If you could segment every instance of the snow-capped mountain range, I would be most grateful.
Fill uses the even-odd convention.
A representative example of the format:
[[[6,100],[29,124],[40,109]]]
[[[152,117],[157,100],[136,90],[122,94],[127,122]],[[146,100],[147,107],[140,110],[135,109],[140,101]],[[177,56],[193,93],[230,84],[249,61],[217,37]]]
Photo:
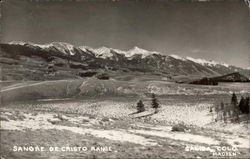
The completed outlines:
[[[31,42],[28,43],[20,41],[13,41],[8,44],[18,45],[22,45],[24,46],[28,44],[31,45],[39,47],[42,49],[47,49],[55,47],[55,48],[59,50],[63,53],[66,54],[75,55],[76,51],[75,53],[74,48],[79,49],[85,52],[88,50],[92,52],[96,55],[96,57],[104,58],[109,58],[113,56],[114,55],[112,52],[112,51],[125,56],[126,57],[131,57],[135,55],[141,55],[143,59],[144,58],[150,55],[156,54],[163,55],[162,53],[154,51],[150,51],[140,48],[136,46],[127,51],[125,51],[117,49],[109,48],[104,46],[97,48],[92,48],[88,46],[83,46],[75,47],[72,45],[68,43],[62,42],[53,42],[49,44],[43,44],[45,45],[30,43]],[[222,65],[226,67],[229,67],[229,65],[225,63],[222,63],[211,60],[199,59],[201,58],[185,57],[185,58],[178,55],[172,54],[170,56],[176,59],[185,61],[188,60],[198,63],[202,65],[210,65],[208,66]]]
[[[136,46],[127,51],[120,50],[118,49],[108,48],[104,46],[97,48],[92,48],[88,46],[81,46],[75,47],[72,45],[68,43],[62,42],[53,42],[49,44],[36,44],[29,42],[15,41],[13,41],[8,44],[16,45],[20,45],[23,46],[32,45],[38,47],[39,47],[42,49],[51,49],[55,48],[59,50],[63,53],[65,54],[69,53],[70,55],[74,55],[75,53],[74,48],[77,49],[79,49],[83,51],[87,51],[87,50],[92,52],[98,57],[103,58],[107,58],[113,56],[113,55],[111,52],[113,51],[119,54],[122,54],[127,57],[131,57],[135,55],[142,55],[143,58],[149,55],[156,54],[161,54],[158,52],[154,51],[150,51],[140,48]]]
[[[200,59],[189,57],[183,57],[176,55],[167,55],[159,52],[146,50],[136,46],[126,51],[107,47],[94,48],[87,46],[74,46],[70,44],[61,42],[54,42],[47,44],[36,44],[28,42],[21,42],[16,41],[5,44],[0,44],[2,56],[10,58],[9,55],[17,54],[19,56],[24,56],[32,61],[37,59],[32,57],[40,57],[47,60],[43,65],[48,66],[53,65],[68,68],[75,69],[75,71],[99,69],[104,69],[120,71],[132,71],[147,72],[165,74],[172,76],[184,75],[187,76],[191,75],[208,76],[223,75],[228,73],[239,72],[249,77],[250,77],[250,70],[210,60]],[[17,63],[24,67],[23,62],[18,61]],[[71,75],[72,69],[70,73]]]

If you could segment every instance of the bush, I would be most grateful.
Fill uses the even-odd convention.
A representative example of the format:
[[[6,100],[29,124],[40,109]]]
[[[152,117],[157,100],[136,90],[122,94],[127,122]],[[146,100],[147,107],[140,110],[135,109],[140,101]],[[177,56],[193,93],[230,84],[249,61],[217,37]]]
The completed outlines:
[[[98,74],[96,77],[101,80],[108,80],[109,78],[108,74],[106,73],[100,73],[102,74]]]
[[[80,75],[78,76],[85,77],[91,77],[97,74],[97,72],[93,72],[90,71],[86,72],[81,72],[77,73]]]
[[[188,129],[185,125],[181,124],[177,124],[179,125],[175,125],[173,126],[171,131],[185,132],[186,129]]]

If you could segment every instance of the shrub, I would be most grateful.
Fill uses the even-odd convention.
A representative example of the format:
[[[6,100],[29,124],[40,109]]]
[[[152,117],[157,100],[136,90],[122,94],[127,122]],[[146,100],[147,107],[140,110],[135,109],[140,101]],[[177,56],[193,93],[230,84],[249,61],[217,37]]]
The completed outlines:
[[[101,80],[108,80],[109,78],[108,74],[106,73],[100,73],[102,74],[98,74],[96,77]]]
[[[85,77],[91,77],[97,74],[97,72],[93,72],[90,71],[86,72],[81,72],[77,73],[80,75],[78,76]]]
[[[185,132],[186,129],[188,129],[185,125],[181,124],[178,124],[173,126],[171,131]]]

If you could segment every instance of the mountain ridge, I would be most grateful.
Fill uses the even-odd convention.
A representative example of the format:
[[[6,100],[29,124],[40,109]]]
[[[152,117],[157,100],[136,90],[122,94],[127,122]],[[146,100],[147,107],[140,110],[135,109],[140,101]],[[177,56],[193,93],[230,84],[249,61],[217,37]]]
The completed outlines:
[[[250,78],[250,70],[213,61],[209,61],[202,59],[196,59],[191,57],[185,58],[175,55],[165,55],[159,52],[142,49],[138,47],[135,47],[127,51],[107,47],[93,48],[86,46],[80,46],[76,47],[70,44],[61,42],[55,42],[45,45],[23,42],[12,42],[7,44],[0,44],[1,52],[2,53],[1,58],[7,60],[1,60],[0,63],[4,67],[4,72],[12,70],[8,68],[20,66],[30,71],[31,70],[36,71],[38,70],[33,70],[37,67],[40,72],[46,74],[51,73],[51,68],[57,75],[63,72],[74,78],[79,78],[78,73],[84,71],[92,70],[99,72],[100,70],[105,71],[136,72],[166,75],[170,78],[177,76],[186,76],[193,75],[202,77],[210,76],[208,77],[222,75],[235,72],[240,72]],[[43,58],[39,60],[44,60],[41,65],[45,65],[46,69],[36,65],[40,62],[35,58]],[[6,65],[6,61],[15,61],[16,66],[11,62]],[[21,61],[24,59],[29,59],[30,63],[26,61]],[[28,68],[30,64],[34,68]],[[23,74],[22,70],[19,74]]]
[[[223,62],[216,61],[212,60],[205,60],[207,59],[188,57],[190,56],[183,57],[179,55],[174,54],[168,55],[166,55],[156,51],[151,51],[144,49],[141,48],[137,46],[132,47],[134,48],[129,49],[126,51],[118,49],[106,47],[107,46],[102,46],[97,48],[93,48],[89,46],[75,46],[71,44],[64,42],[53,42],[46,44],[37,44],[29,42],[18,41],[14,41],[14,42],[5,43],[7,44],[22,45],[29,44],[43,48],[47,48],[53,46],[54,44],[59,45],[66,46],[67,49],[73,51],[73,48],[82,49],[80,50],[86,51],[86,49],[93,51],[93,53],[97,54],[99,56],[105,54],[110,54],[110,51],[114,51],[119,54],[123,54],[127,57],[130,57],[136,54],[142,54],[144,57],[147,56],[154,54],[158,54],[167,56],[171,56],[177,59],[188,60],[192,61],[196,63],[211,65],[215,65],[219,64],[220,65],[224,65],[225,67],[229,67],[230,65]],[[112,55],[107,55],[103,57],[109,57]],[[248,68],[244,68],[240,67],[240,68],[245,69],[249,69],[249,66]],[[61,50],[62,52],[64,51],[62,50]]]

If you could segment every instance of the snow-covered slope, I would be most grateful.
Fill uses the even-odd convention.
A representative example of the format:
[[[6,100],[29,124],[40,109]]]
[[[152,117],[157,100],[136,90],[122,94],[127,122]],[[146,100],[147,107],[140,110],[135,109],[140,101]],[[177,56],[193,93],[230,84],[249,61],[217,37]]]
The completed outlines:
[[[89,50],[90,50],[91,52],[92,48],[88,46],[79,46],[78,48],[83,51],[86,52]]]
[[[172,54],[173,55],[169,55],[172,57],[179,60],[186,61],[186,59],[178,55]]]
[[[75,55],[74,46],[70,44],[62,42],[54,42],[50,44],[53,45],[49,47],[54,47],[59,50],[65,54],[69,54],[68,53],[71,55]]]
[[[93,50],[93,54],[94,52],[96,56],[99,57],[104,58],[104,59],[108,57],[112,57],[113,55],[111,52],[110,48],[104,47],[99,47],[101,48],[91,49],[92,52]]]
[[[225,63],[221,63],[211,60],[208,61],[208,60],[197,58],[198,59],[190,57],[187,57],[185,58],[196,63],[198,63],[204,66],[205,65],[212,66],[221,65],[227,67],[229,67],[229,65]]]
[[[200,64],[204,66],[214,66],[219,65],[227,67],[229,67],[229,65],[225,63],[218,62],[213,60],[207,60],[199,58],[187,57],[185,58],[178,55],[172,54],[173,55],[169,55],[172,57],[179,60],[186,61],[188,60],[198,64]]]

